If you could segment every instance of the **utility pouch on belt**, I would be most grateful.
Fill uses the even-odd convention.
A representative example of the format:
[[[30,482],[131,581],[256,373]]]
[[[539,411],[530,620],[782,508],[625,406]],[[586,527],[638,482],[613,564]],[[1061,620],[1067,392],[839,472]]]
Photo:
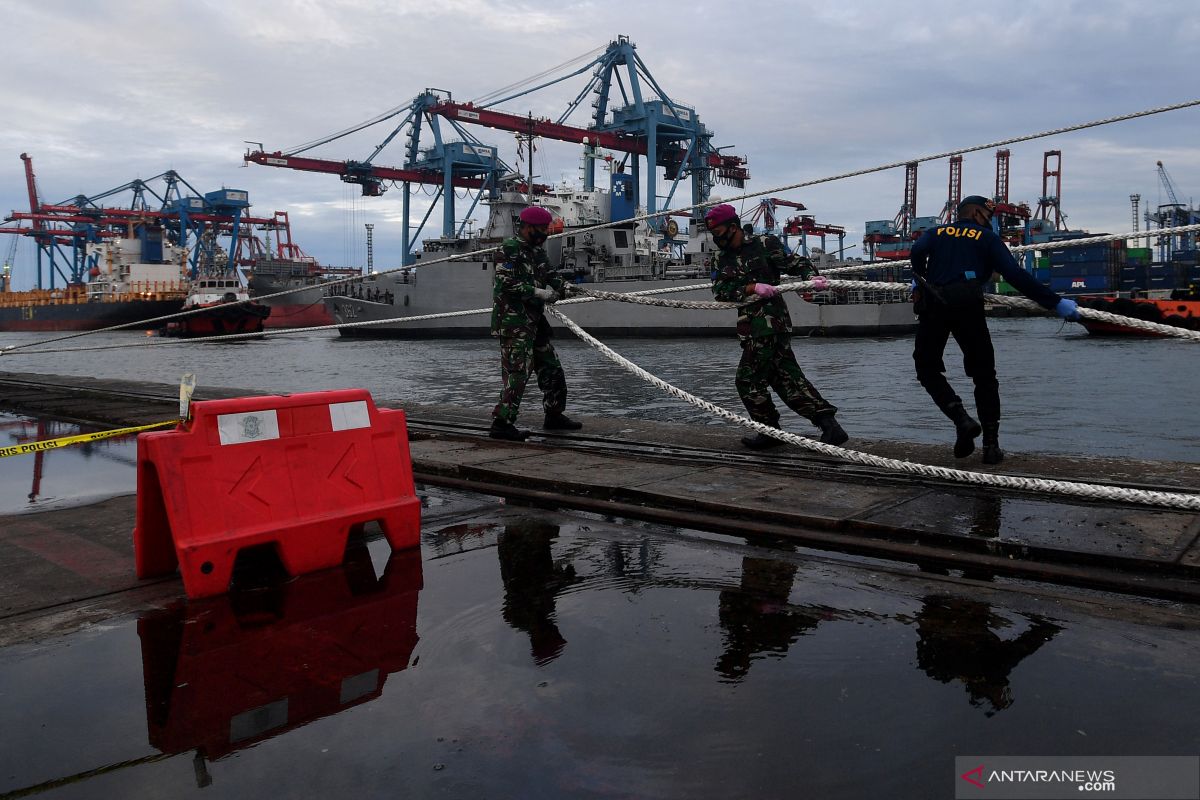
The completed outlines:
[[[947,283],[935,288],[928,284],[923,282],[922,289],[922,300],[926,303],[925,308],[936,305],[948,308],[969,308],[983,302],[983,281],[979,281],[971,271],[970,276],[965,276],[952,283]]]
[[[965,278],[936,288],[943,304],[951,308],[959,308],[979,304],[983,299],[983,283],[977,280]]]

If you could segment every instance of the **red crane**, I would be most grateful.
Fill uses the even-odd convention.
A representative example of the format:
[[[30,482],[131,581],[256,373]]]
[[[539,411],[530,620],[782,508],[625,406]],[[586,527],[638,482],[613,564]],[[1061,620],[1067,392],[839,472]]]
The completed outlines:
[[[1053,221],[1055,230],[1064,230],[1066,226],[1060,205],[1061,201],[1061,151],[1053,150],[1044,152],[1044,160],[1042,184],[1042,195],[1039,199],[1037,217],[1048,222]],[[1054,165],[1052,170],[1051,163],[1054,159]]]
[[[430,108],[431,112],[455,121],[483,125],[496,129],[536,135],[550,139],[597,146],[602,148],[644,156],[649,153],[645,137],[629,135],[623,131],[600,131],[557,123],[548,119],[507,113],[479,107],[472,104],[444,101]],[[749,177],[746,158],[712,152],[707,157],[708,165],[716,170],[719,178],[745,182]],[[678,156],[681,163],[684,153],[682,147]]]
[[[908,238],[911,232],[911,218],[916,216],[917,188],[917,176],[918,162],[908,162],[906,166],[906,173],[903,205],[894,219],[896,232],[904,239]]]
[[[1006,149],[997,149],[996,154],[996,165],[995,188],[993,199],[997,204],[1009,204],[1009,183],[1010,151]]]
[[[777,207],[786,207],[801,211],[807,210],[805,205],[798,202],[775,198],[766,198],[761,200],[749,218],[748,222],[753,225],[763,221],[761,226],[764,231],[771,232],[775,230],[777,221],[776,212]]]
[[[337,161],[297,156],[285,155],[280,151],[269,153],[258,150],[245,152],[244,161],[270,166],[287,168],[296,170],[338,175],[346,182],[361,183],[364,196],[380,196],[383,192],[383,181],[397,181],[443,186],[443,177],[440,172],[411,170],[376,165],[368,163],[351,161]],[[485,184],[482,178],[454,177],[451,184],[457,188],[480,189]]]
[[[954,155],[949,158],[949,174],[947,202],[939,216],[939,222],[946,224],[954,221],[956,209],[961,199],[962,175],[962,155]]]

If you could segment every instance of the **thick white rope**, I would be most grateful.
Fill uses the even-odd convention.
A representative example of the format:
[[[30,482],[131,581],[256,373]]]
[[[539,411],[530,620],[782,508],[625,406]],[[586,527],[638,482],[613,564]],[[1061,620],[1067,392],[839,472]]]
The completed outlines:
[[[272,329],[254,333],[243,333],[190,338],[149,338],[137,341],[84,347],[48,348],[17,352],[14,346],[0,348],[0,355],[31,356],[40,354],[82,352],[151,346],[176,346],[189,344],[230,342],[303,333],[435,320],[491,313],[491,307],[450,312],[341,323],[297,329]],[[735,310],[756,301],[751,300],[741,304],[716,301],[686,301],[654,298],[653,295],[712,288],[710,284],[699,284],[687,287],[667,287],[630,293],[603,292],[573,287],[582,295],[558,302],[557,306],[569,305],[604,300],[686,309],[711,310]],[[1080,306],[1077,310],[1082,317],[1171,337],[1200,342],[1200,332],[1087,308]],[[822,285],[830,290],[908,291],[908,284],[887,282],[828,280]],[[984,299],[989,303],[1015,307],[1045,315],[1053,314],[1027,298],[988,294]],[[812,280],[779,285],[781,291],[821,292]]]
[[[926,477],[967,484],[1077,497],[1089,500],[1101,500],[1200,511],[1200,494],[1154,491],[1039,478],[974,472],[920,464],[877,456],[823,443],[762,424],[729,411],[670,384],[617,353],[592,336],[554,307],[550,312],[582,340],[597,350],[608,359],[645,381],[661,389],[670,395],[721,418],[814,452],[860,464]]]
[[[1009,246],[1009,250],[1014,253],[1088,246],[1094,244],[1122,240],[1146,238],[1150,236],[1169,236],[1183,233],[1200,231],[1200,223],[1166,228],[1160,228],[1116,234],[1106,234],[1073,239],[1014,246]],[[830,268],[823,271],[821,275],[847,274],[885,267],[911,266],[911,259],[887,259],[847,266]]]
[[[1080,306],[1077,310],[1081,317],[1123,326],[1161,335],[1193,341],[1200,341],[1200,332],[1187,329],[1114,314]],[[653,298],[616,293],[581,290],[590,298],[664,307],[703,310],[723,310],[736,309],[748,304],[742,304],[713,301],[687,301]],[[908,285],[903,283],[862,281],[828,280],[819,285],[812,280],[783,284],[778,287],[781,291],[799,291],[803,292],[822,291],[825,286],[831,290],[893,291],[908,291]],[[984,296],[987,303],[1013,307],[1049,316],[1054,314],[1028,298],[988,294]]]
[[[0,355],[15,356],[31,356],[43,354],[83,352],[153,346],[173,346],[210,343],[225,343],[264,338],[351,328],[363,328],[400,323],[410,323],[492,313],[493,308],[489,307],[448,312],[339,323],[301,328],[269,329],[263,331],[187,338],[151,337],[135,341],[93,346],[61,348],[45,348],[26,351],[17,349],[41,344],[11,345],[0,349]],[[643,295],[683,291],[678,286],[617,295],[621,298],[636,298]],[[559,306],[593,302],[601,298],[585,297],[574,297],[558,302]],[[385,305],[369,301],[348,298],[356,302],[374,305]],[[717,304],[722,308],[736,308],[737,304]],[[709,289],[709,283],[691,287],[697,289]]]
[[[548,238],[572,236],[605,229],[617,224],[636,223],[672,214],[704,209],[720,203],[731,203],[756,197],[781,193],[797,189],[893,169],[915,162],[919,163],[1056,135],[1192,107],[1200,105],[1200,98],[1183,102],[1105,118],[931,155],[881,165],[744,194],[728,198],[632,217],[622,221],[605,223],[555,234]],[[138,322],[121,324],[11,347],[15,349],[44,345],[92,334],[124,329],[201,313],[201,309],[193,309]],[[485,254],[499,251],[501,247],[490,247],[440,258],[422,261],[419,265],[409,265],[378,271],[377,276],[414,268],[419,268],[452,261],[476,258]],[[266,300],[305,290],[312,287],[299,287],[255,298],[255,300]],[[364,275],[329,281],[321,285],[330,286],[362,280]],[[317,327],[301,330],[321,330]]]

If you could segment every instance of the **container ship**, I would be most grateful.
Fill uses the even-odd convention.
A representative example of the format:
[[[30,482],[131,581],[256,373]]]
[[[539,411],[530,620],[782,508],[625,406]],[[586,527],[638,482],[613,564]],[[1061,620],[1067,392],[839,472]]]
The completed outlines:
[[[94,264],[86,275],[87,281],[71,282],[61,288],[21,291],[10,291],[10,277],[6,275],[0,296],[0,331],[81,331],[144,322],[146,330],[161,328],[166,323],[146,321],[181,311],[190,286],[183,270],[183,252],[169,244],[152,240],[144,233],[140,236],[108,239],[87,244],[87,253]]]

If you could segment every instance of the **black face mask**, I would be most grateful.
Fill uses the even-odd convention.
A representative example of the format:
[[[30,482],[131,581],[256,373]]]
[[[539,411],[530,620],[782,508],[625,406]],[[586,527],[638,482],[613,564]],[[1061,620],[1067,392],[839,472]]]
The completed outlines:
[[[548,233],[534,230],[531,230],[528,236],[528,240],[531,245],[536,247],[542,245],[548,238]]]
[[[719,234],[712,234],[715,245],[720,249],[724,249],[731,243],[733,236],[733,231],[727,228],[726,230]]]

